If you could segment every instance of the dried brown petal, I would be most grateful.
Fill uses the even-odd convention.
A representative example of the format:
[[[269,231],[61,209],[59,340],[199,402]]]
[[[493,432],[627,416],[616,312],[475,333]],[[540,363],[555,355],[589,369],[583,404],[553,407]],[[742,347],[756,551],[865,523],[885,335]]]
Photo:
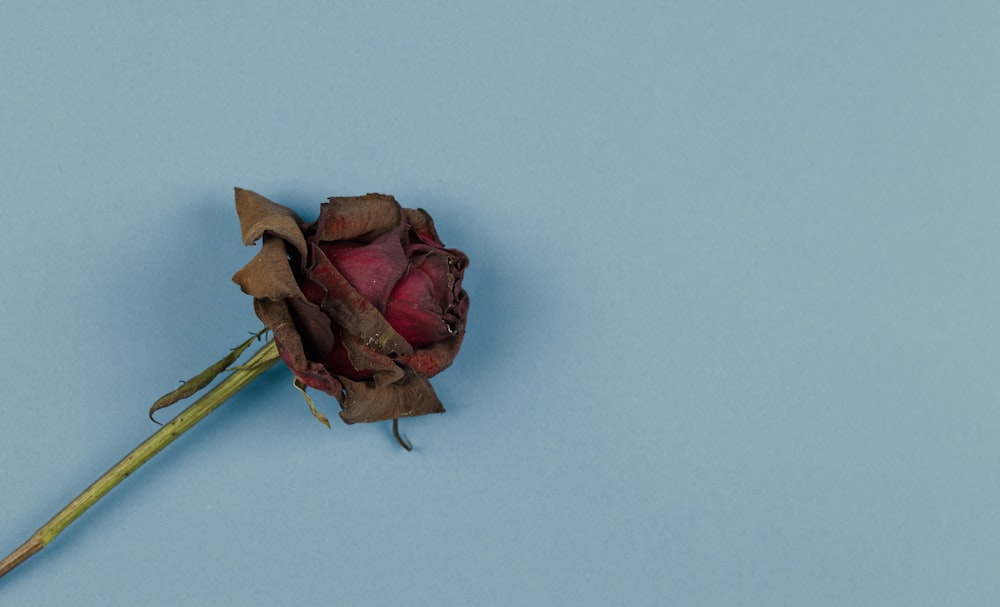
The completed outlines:
[[[253,259],[233,276],[233,281],[237,283],[244,292],[257,298],[278,299],[294,298],[299,299],[305,298],[291,269],[284,239],[273,236],[265,236],[261,249]]]
[[[428,380],[413,373],[409,373],[400,381],[379,386],[376,382],[359,382],[344,380],[346,395],[342,404],[343,411],[339,414],[345,423],[351,424],[359,422],[373,422],[434,413],[441,413],[445,411]]]
[[[344,329],[341,335],[341,342],[345,346],[350,364],[355,368],[373,371],[384,371],[396,368],[393,358],[372,348],[368,340],[361,336],[355,335]]]
[[[289,243],[304,257],[307,250],[301,227],[302,221],[295,212],[288,208],[273,202],[257,193],[239,188],[235,188],[236,209],[240,220],[243,241],[244,245],[251,245],[265,233],[270,233],[283,239]]]
[[[322,360],[333,348],[335,344],[335,336],[329,319],[319,306],[303,299],[296,299],[292,298],[287,300],[294,322],[298,329],[306,353],[310,360]]]
[[[406,217],[411,229],[423,243],[437,247],[444,247],[437,233],[433,220],[429,214],[422,208],[412,209],[404,209]]]
[[[309,386],[324,391],[340,399],[343,385],[322,364],[310,361],[305,353],[302,341],[286,302],[281,300],[254,299],[254,308],[257,315],[273,332],[275,341],[279,346],[279,352],[284,362],[302,382]]]
[[[320,215],[315,225],[316,229],[315,237],[320,241],[329,241],[352,240],[362,242],[370,242],[387,231],[400,224],[401,216],[401,209],[394,197],[375,193],[358,197],[330,197],[329,202],[321,205]]]

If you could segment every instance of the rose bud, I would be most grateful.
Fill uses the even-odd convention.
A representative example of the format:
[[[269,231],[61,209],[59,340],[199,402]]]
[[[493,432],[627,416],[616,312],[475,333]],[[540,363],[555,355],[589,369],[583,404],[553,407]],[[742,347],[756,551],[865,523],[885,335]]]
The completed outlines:
[[[261,251],[232,278],[246,294],[253,295],[255,312],[272,332],[282,359],[301,383],[332,395],[341,403],[341,418],[347,423],[380,421],[445,411],[428,379],[450,366],[463,340],[469,299],[461,284],[468,259],[461,251],[443,246],[430,216],[422,209],[403,209],[392,196],[377,194],[355,197],[332,197],[321,206],[317,221],[305,224],[293,211],[250,191],[236,188],[236,205],[245,245],[264,237]]]

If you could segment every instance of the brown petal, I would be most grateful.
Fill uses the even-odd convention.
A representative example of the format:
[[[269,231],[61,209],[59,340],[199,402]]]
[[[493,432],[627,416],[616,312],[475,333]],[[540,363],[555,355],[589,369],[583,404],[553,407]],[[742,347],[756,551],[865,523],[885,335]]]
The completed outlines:
[[[298,330],[306,355],[313,361],[323,361],[333,348],[335,343],[333,328],[329,318],[319,306],[303,299],[293,299],[287,300],[294,323]]]
[[[401,223],[401,208],[393,196],[372,193],[358,197],[330,197],[329,202],[321,205],[320,215],[316,223],[316,238],[321,241],[354,240],[369,242]]]
[[[304,257],[307,252],[305,241],[301,228],[302,222],[295,212],[288,208],[277,204],[254,192],[235,187],[235,196],[236,208],[240,221],[244,245],[251,245],[266,232],[273,234],[289,242]]]
[[[438,235],[432,217],[423,209],[407,209],[404,210],[408,222],[413,232],[423,243],[440,247],[444,246]]]
[[[339,414],[345,423],[372,422],[433,413],[443,413],[445,409],[437,397],[429,381],[413,373],[409,373],[400,381],[379,386],[375,381],[357,382],[343,379],[346,394],[342,405],[343,411]]]
[[[411,354],[413,349],[388,323],[373,305],[364,299],[350,284],[329,260],[316,243],[311,242],[313,264],[307,271],[310,278],[328,291],[322,300],[321,307],[336,324],[362,339],[367,346],[383,354],[401,356]]]
[[[289,368],[304,384],[332,395],[338,399],[342,398],[342,384],[320,364],[309,360],[305,352],[303,344],[286,301],[261,299],[254,298],[254,309],[258,316],[272,331],[282,359]]]
[[[398,373],[399,368],[390,356],[374,350],[366,344],[366,340],[345,330],[341,333],[341,342],[345,347],[350,365],[356,369],[382,373],[389,372],[393,376],[391,381],[397,381],[401,377]]]
[[[288,257],[285,240],[279,237],[267,235],[259,252],[251,261],[234,275],[232,280],[239,285],[244,292],[257,298],[278,299],[292,298],[305,299],[292,272]]]

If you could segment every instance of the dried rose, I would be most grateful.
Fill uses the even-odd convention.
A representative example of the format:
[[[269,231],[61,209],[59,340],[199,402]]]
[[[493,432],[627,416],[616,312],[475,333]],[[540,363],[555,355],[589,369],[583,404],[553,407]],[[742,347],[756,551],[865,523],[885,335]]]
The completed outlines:
[[[236,204],[246,245],[264,237],[261,251],[233,278],[246,293],[253,295],[255,311],[275,336],[209,391],[130,452],[0,562],[0,578],[37,553],[120,482],[281,359],[295,373],[297,384],[318,388],[336,397],[342,406],[341,418],[347,423],[393,420],[393,434],[405,449],[411,446],[398,435],[397,418],[445,411],[427,379],[449,366],[462,344],[469,301],[461,283],[468,258],[458,250],[444,248],[426,211],[401,208],[392,197],[376,194],[360,197],[334,198],[322,205],[318,221],[305,225],[293,211],[249,191],[236,188]],[[261,336],[262,330],[175,390],[155,402],[149,415],[206,387]],[[329,421],[308,400],[315,415],[329,425]]]
[[[333,197],[321,206],[318,220],[305,224],[293,211],[250,191],[236,188],[236,204],[245,245],[264,237],[261,251],[232,278],[244,292],[253,296],[256,314],[272,331],[281,357],[302,384],[327,392],[339,401],[344,423],[371,422],[445,411],[428,380],[451,364],[462,342],[469,299],[461,284],[468,258],[459,250],[443,247],[430,216],[421,209],[404,209],[390,196],[374,194],[358,197]]]

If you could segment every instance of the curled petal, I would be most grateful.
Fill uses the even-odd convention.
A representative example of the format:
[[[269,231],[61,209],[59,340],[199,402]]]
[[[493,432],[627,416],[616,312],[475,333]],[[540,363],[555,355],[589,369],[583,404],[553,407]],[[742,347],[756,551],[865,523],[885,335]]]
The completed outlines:
[[[310,360],[323,360],[334,348],[336,342],[332,326],[329,319],[319,306],[303,299],[292,298],[287,301],[293,320],[298,330],[306,354]]]
[[[302,256],[306,255],[307,249],[305,240],[301,227],[302,221],[294,211],[271,201],[257,193],[239,188],[235,188],[236,209],[240,220],[243,241],[244,245],[251,245],[265,233],[270,233],[283,239],[293,246]]]
[[[424,247],[421,251],[413,253],[411,258],[412,264],[429,277],[434,287],[434,296],[441,310],[447,312],[453,308],[458,294],[462,292],[461,282],[467,262],[467,257],[458,250],[446,250]]]
[[[420,241],[427,245],[431,245],[435,247],[444,247],[438,235],[432,217],[423,209],[407,209],[404,210],[412,234]]]
[[[421,348],[411,355],[402,357],[400,361],[410,367],[417,374],[423,377],[433,377],[451,365],[458,352],[464,337],[464,332],[459,332],[446,339],[436,342],[425,348]]]
[[[432,377],[450,366],[457,354],[464,338],[466,318],[469,306],[469,298],[465,292],[461,291],[458,296],[456,304],[454,317],[456,321],[455,332],[449,337],[418,350],[414,354],[402,357],[400,361],[422,377]]]
[[[342,383],[320,364],[310,361],[305,352],[302,341],[286,302],[281,300],[254,299],[255,311],[260,319],[270,328],[282,359],[292,372],[306,385],[321,390],[338,398],[342,397]]]
[[[394,381],[399,378],[399,368],[391,357],[371,348],[364,338],[352,334],[345,329],[342,333],[340,344],[344,346],[350,366],[355,369],[368,371],[367,378],[372,372],[392,375]]]
[[[285,239],[266,235],[261,249],[251,261],[234,275],[232,280],[240,286],[243,292],[258,298],[276,299],[303,298],[304,296],[298,285],[289,263]]]
[[[441,413],[445,410],[428,380],[413,373],[407,373],[403,379],[397,382],[380,385],[373,381],[359,382],[344,380],[345,395],[340,416],[345,423],[352,424],[358,422],[373,422],[434,413]]]
[[[323,242],[346,240],[355,240],[363,242],[370,242],[401,223],[401,208],[393,196],[372,193],[358,197],[330,197],[328,203],[322,204],[319,218],[315,223],[315,238]]]

